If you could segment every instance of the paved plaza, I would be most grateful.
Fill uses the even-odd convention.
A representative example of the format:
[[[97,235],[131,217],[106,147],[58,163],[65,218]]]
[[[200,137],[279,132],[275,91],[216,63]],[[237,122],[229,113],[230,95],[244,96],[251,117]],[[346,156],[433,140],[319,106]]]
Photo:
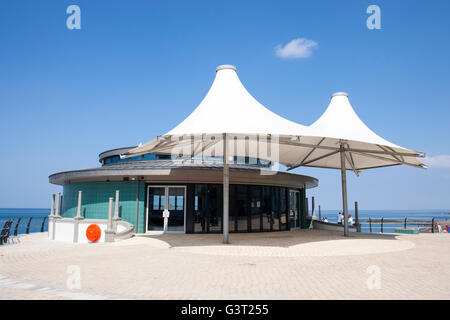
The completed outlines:
[[[221,234],[162,234],[139,236],[114,243],[92,244],[71,244],[47,240],[47,232],[20,236],[20,242],[0,246],[0,299],[450,299],[450,234],[391,235],[363,234],[353,234],[345,239],[342,234],[315,230],[301,230],[289,232],[238,234],[230,234],[230,245],[221,244],[222,238]]]

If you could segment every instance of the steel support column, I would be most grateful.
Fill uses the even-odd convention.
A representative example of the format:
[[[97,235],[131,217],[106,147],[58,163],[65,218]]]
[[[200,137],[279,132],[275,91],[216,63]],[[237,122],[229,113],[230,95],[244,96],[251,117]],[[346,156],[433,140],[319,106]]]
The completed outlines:
[[[342,193],[344,220],[344,236],[348,237],[349,235],[348,220],[348,216],[347,195],[346,175],[345,154],[345,150],[343,144],[341,144],[340,147],[341,170],[342,189]]]
[[[223,135],[223,243],[228,245],[229,241],[229,168],[227,152],[227,138],[225,132]]]

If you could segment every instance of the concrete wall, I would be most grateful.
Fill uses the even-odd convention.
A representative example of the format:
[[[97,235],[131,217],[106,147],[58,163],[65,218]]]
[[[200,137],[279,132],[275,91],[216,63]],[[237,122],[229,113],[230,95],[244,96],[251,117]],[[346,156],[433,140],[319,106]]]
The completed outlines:
[[[87,229],[91,224],[95,224],[99,226],[101,231],[101,236],[98,242],[105,242],[105,232],[107,228],[107,220],[99,219],[87,219],[79,220],[68,218],[51,219],[49,221],[49,239],[60,241],[76,243],[89,243],[86,234]],[[130,231],[133,225],[128,225],[124,222],[118,221],[115,230],[116,234],[126,232],[125,238],[131,237]]]
[[[127,181],[125,182],[100,182],[84,183],[68,184],[64,185],[62,209],[61,216],[71,218],[76,216],[78,201],[78,191],[83,191],[82,198],[82,216],[87,219],[108,219],[108,213],[109,197],[115,197],[116,190],[120,190],[119,203],[119,216],[124,220],[134,225],[136,224],[136,199],[138,184],[140,184],[139,197],[139,208],[138,233],[144,232],[144,221],[145,209],[144,205],[145,195],[145,182]]]

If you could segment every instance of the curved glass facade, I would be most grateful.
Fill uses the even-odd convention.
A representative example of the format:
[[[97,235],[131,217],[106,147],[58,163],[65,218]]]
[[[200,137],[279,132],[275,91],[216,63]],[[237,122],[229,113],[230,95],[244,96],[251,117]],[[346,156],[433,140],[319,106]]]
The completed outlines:
[[[147,155],[143,155],[127,158],[125,158],[121,159],[119,155],[110,156],[103,159],[103,165],[105,165],[117,163],[121,163],[133,161],[152,160],[171,160],[172,156],[170,155],[154,154],[145,154]]]
[[[82,191],[82,217],[92,219],[108,219],[108,199],[115,196],[116,190],[120,190],[119,216],[136,227],[137,232],[142,233],[152,230],[163,230],[163,213],[166,208],[169,212],[168,225],[168,232],[203,233],[223,233],[223,186],[219,184],[192,183],[156,184],[142,181],[128,182],[95,182],[68,184],[64,185],[64,193],[62,199],[62,217],[72,217],[76,215],[78,199],[78,191]],[[229,232],[259,232],[282,231],[308,227],[306,215],[305,189],[271,186],[231,184],[229,196]]]
[[[155,160],[176,160],[176,158],[171,155],[161,154],[144,154],[146,155],[141,155],[133,157],[121,159],[119,155],[115,155],[106,157],[101,160],[103,165],[108,165],[118,163],[123,163],[132,161]],[[239,157],[235,156],[232,163],[238,164],[242,164],[253,165],[264,167],[270,167],[270,162],[264,160],[247,157]],[[204,157],[202,158],[193,158],[193,160],[202,160],[207,161],[222,162],[222,157]]]
[[[306,214],[301,205],[304,201],[304,189],[294,189],[285,187],[249,185],[230,185],[229,202],[229,232],[254,232],[285,231],[301,227],[302,215]],[[183,205],[185,200],[186,205],[185,212],[185,225],[184,232],[189,233],[223,233],[223,188],[221,184],[186,184],[183,196]],[[171,185],[166,187],[168,191],[161,191],[164,186],[149,184],[147,202],[148,215],[147,222],[147,230],[162,230],[163,221],[161,218],[163,209],[161,205],[165,195],[170,198],[171,189],[180,188],[180,185]],[[169,203],[169,211],[174,212],[173,219],[180,219],[179,211],[171,207]],[[158,211],[153,209],[155,201],[159,203]],[[168,221],[171,226],[171,216]],[[157,223],[155,219],[159,219]]]
[[[80,208],[82,218],[108,220],[109,199],[119,193],[118,213],[120,218],[134,225],[137,234],[155,230],[165,230],[169,232],[196,233],[222,233],[224,228],[223,221],[223,191],[221,165],[222,157],[191,158],[195,160],[201,160],[214,163],[202,163],[197,167],[183,166],[184,161],[178,162],[165,174],[168,161],[157,160],[175,160],[171,155],[149,154],[122,159],[119,154],[125,152],[131,148],[121,148],[103,152],[99,157],[104,167],[100,169],[92,169],[58,173],[50,176],[50,183],[64,185],[63,193],[60,202],[61,215],[66,218],[74,218]],[[249,157],[234,157],[234,177],[229,187],[229,232],[259,232],[282,231],[308,227],[305,188],[317,185],[315,178],[284,173],[270,178],[263,177],[259,171],[262,167],[271,167],[271,162]],[[146,161],[137,165],[113,165],[118,163]],[[81,207],[78,208],[79,193],[81,196]],[[164,168],[161,172],[154,169]],[[275,185],[261,185],[267,183]]]

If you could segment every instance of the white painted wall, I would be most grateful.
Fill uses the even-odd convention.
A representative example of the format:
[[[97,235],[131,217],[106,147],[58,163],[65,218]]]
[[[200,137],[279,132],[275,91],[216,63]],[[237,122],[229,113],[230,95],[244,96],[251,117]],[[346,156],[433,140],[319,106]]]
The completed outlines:
[[[48,226],[48,231],[49,239],[52,239],[53,237],[53,228],[54,224],[52,219],[50,218],[49,217]]]
[[[86,231],[89,226],[89,225],[93,224],[95,223],[89,221],[90,220],[82,220],[79,222],[78,237],[78,243],[89,243],[89,241],[86,236]],[[106,220],[103,222],[96,222],[95,225],[96,224],[100,227],[101,231],[101,236],[98,242],[105,242],[105,231],[107,228],[107,222]]]
[[[72,221],[68,221],[65,219],[56,219],[58,220],[54,220],[55,226],[55,240],[70,242],[73,242],[74,236],[74,225]]]
[[[62,218],[58,219],[50,219],[48,228],[49,232],[49,238],[52,239],[54,234],[54,240],[68,242],[74,242],[74,234],[76,227],[76,223],[78,223],[78,243],[87,243],[91,242],[87,239],[86,232],[87,228],[92,224],[96,224],[100,227],[101,231],[101,236],[98,242],[105,242],[105,232],[107,228],[107,220],[94,219],[90,219],[76,220],[72,218]],[[133,228],[133,225],[123,221],[120,221],[117,225],[116,234]]]

